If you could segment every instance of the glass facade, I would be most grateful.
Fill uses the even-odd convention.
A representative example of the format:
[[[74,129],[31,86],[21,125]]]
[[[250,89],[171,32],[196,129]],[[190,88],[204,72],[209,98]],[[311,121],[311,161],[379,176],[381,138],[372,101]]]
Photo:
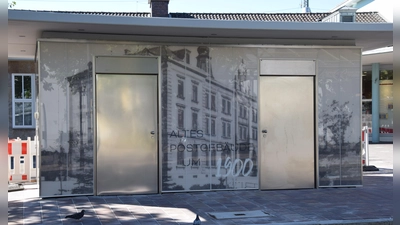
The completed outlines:
[[[95,157],[93,87],[93,57],[99,55],[130,56],[160,56],[160,87],[161,95],[159,112],[161,117],[159,125],[161,130],[159,151],[161,192],[208,190],[259,189],[258,165],[259,159],[257,132],[258,124],[258,94],[259,60],[263,58],[286,59],[315,59],[317,63],[316,90],[316,151],[319,186],[360,185],[362,181],[360,147],[361,132],[360,101],[361,50],[344,48],[292,48],[200,46],[181,46],[122,44],[66,43],[42,41],[40,45],[40,121],[41,133],[40,137],[41,149],[41,196],[88,194],[94,193],[95,166],[93,162]]]
[[[380,141],[392,141],[393,133],[393,69],[381,69],[379,72],[379,125]],[[362,80],[362,126],[368,126],[369,132],[370,134],[372,130],[372,72],[368,70],[363,71]]]

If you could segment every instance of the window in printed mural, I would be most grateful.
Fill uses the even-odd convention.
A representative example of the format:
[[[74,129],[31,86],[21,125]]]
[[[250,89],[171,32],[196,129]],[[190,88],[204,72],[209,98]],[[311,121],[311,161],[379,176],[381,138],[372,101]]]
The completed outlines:
[[[197,130],[198,128],[198,114],[197,112],[193,112],[192,115],[192,130]]]
[[[193,146],[192,153],[192,162],[197,162],[198,160],[198,145],[194,144]]]
[[[216,132],[216,123],[215,125],[216,122],[214,118],[212,118],[211,121],[211,135],[214,136],[215,136]]]
[[[227,114],[225,115],[230,115],[231,113],[231,101],[225,98],[222,98],[222,113]]]
[[[243,125],[239,125],[239,136],[240,140],[246,140],[248,136],[248,129],[247,127]]]
[[[210,133],[210,129],[209,131],[210,126],[209,128],[210,119],[211,118],[207,117],[205,119],[205,134],[209,135]]]
[[[207,92],[205,92],[205,108],[208,109],[210,108],[209,93]]]
[[[193,86],[192,84],[192,102],[197,103],[198,103],[198,87],[195,83]]]
[[[252,131],[252,138],[253,140],[257,140],[257,128],[254,128],[253,126]]]
[[[190,51],[186,50],[186,58],[185,56],[186,60],[186,63],[189,64],[190,64]]]
[[[182,107],[178,107],[178,128],[180,129],[184,129],[184,108]]]
[[[216,96],[217,95],[213,94],[211,96],[211,110],[216,111]]]
[[[183,99],[184,99],[184,81],[182,80],[178,80],[178,92],[177,97]]]
[[[177,165],[182,166],[184,165],[185,154],[185,150],[183,145],[181,143],[179,146],[178,144],[177,159]]]
[[[216,153],[215,149],[212,149],[211,152],[211,166],[214,167],[216,166],[216,160],[217,156],[216,158]]]
[[[256,123],[257,121],[257,110],[253,108],[252,111],[252,122]]]
[[[239,117],[245,119],[247,119],[247,107],[242,104],[240,104],[239,107]]]
[[[206,160],[205,159],[205,164],[208,168],[210,165],[210,152],[208,151],[208,147],[207,147],[203,149],[202,150],[206,152],[205,156]]]
[[[226,138],[230,138],[231,133],[230,129],[231,131],[231,126],[229,121],[227,121],[223,120],[222,123],[222,137]]]

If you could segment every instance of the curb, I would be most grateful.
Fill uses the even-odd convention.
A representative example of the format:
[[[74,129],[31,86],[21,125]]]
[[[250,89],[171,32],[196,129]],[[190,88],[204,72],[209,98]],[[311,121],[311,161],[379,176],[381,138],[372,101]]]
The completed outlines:
[[[350,220],[337,220],[317,221],[298,222],[280,223],[274,223],[274,225],[340,225],[344,224],[349,225],[393,225],[393,218],[388,218],[384,219],[370,219]]]
[[[20,183],[12,183],[10,184],[9,182],[8,187],[8,192],[17,191],[24,190],[24,185]]]

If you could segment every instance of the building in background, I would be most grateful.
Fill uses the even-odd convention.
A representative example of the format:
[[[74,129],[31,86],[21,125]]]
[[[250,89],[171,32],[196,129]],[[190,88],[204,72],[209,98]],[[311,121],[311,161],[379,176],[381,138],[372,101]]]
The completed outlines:
[[[383,142],[393,142],[393,55],[393,44],[372,50],[363,51],[362,63],[363,67],[362,84],[363,93],[362,94],[363,101],[362,102],[362,126],[368,126],[370,137],[370,141],[374,143]],[[333,13],[344,7],[350,7],[356,10],[357,13],[368,12],[374,11],[388,22],[393,22],[393,10],[394,0],[347,0],[330,11]]]
[[[35,136],[36,121],[34,115],[36,111],[38,82],[37,77],[37,64],[35,61],[27,60],[22,61],[17,59],[9,60],[8,66],[9,108],[9,123],[8,135],[10,139],[15,139],[19,137],[25,141],[30,136],[33,140]]]

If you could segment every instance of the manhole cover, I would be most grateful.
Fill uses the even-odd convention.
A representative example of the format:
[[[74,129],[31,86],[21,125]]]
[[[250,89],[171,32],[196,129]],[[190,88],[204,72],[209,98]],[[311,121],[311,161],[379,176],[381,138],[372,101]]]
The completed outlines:
[[[253,211],[247,211],[229,212],[208,212],[208,214],[212,217],[216,219],[226,219],[245,218],[263,217],[272,216],[268,213],[264,212],[260,210],[257,210]]]

